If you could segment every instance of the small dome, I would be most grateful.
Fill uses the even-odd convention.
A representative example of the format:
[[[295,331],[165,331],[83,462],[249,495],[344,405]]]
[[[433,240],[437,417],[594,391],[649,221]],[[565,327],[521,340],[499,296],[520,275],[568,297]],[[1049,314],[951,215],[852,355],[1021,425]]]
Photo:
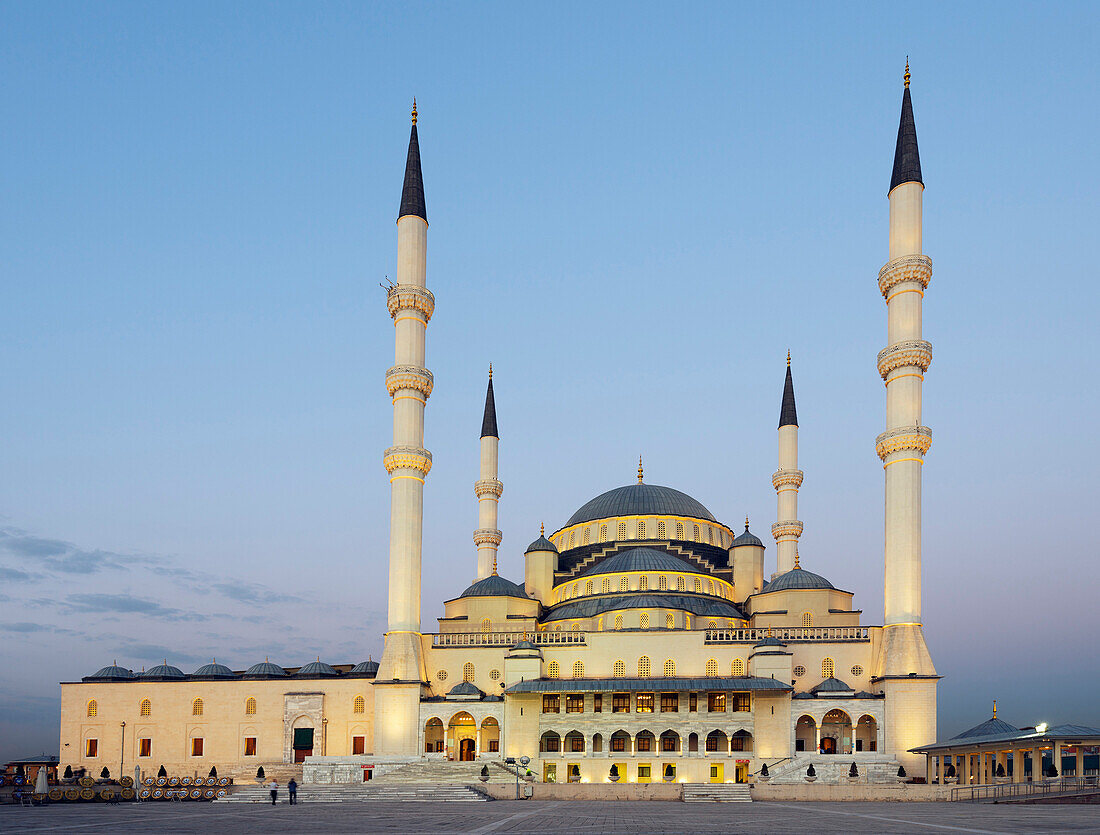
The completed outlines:
[[[791,699],[813,699],[813,694],[806,692],[798,692],[793,695]]]
[[[732,547],[752,546],[763,547],[763,543],[760,539],[750,532],[747,522],[744,532],[735,538],[732,544]]]
[[[158,665],[151,668],[140,676],[144,679],[185,679],[186,675],[178,668],[166,663]]]
[[[251,677],[283,677],[287,676],[286,670],[277,665],[265,660],[265,662],[258,663],[248,668],[245,675]]]
[[[463,697],[467,698],[472,697],[480,698],[484,693],[471,682],[462,682],[451,688],[446,695],[449,697]]]
[[[543,534],[528,546],[525,553],[529,553],[539,551],[558,552],[558,548],[551,542]]]
[[[636,547],[625,550],[597,563],[578,576],[584,577],[615,573],[641,571],[659,571],[682,572],[707,575],[706,571],[666,552],[646,547]]]
[[[530,641],[525,639],[518,642],[510,649],[514,650],[538,650],[538,647]]]
[[[495,574],[475,582],[460,594],[460,598],[473,597],[517,597],[525,599],[529,599],[523,587]]]
[[[846,683],[841,680],[834,677],[829,677],[811,689],[811,693],[817,694],[820,693],[827,693],[852,692],[852,688]]]
[[[232,670],[226,666],[218,663],[215,661],[211,663],[203,666],[196,670],[193,676],[198,677],[225,678],[232,678],[236,677]]]
[[[766,647],[770,646],[785,647],[785,644],[778,639],[770,635],[753,645],[756,647]]]
[[[321,677],[330,677],[339,675],[338,671],[326,663],[322,662],[318,659],[303,666],[295,674],[296,677],[308,677],[312,678]]]
[[[767,587],[765,591],[770,592],[786,590],[835,589],[833,585],[823,577],[801,568],[795,568],[776,577]]]
[[[117,666],[117,664],[113,664],[100,669],[92,675],[83,678],[84,681],[99,680],[131,680],[135,678],[134,674],[130,670]]]
[[[717,521],[707,508],[695,499],[680,491],[662,486],[638,483],[627,485],[610,490],[587,502],[570,517],[565,527],[602,518],[637,515],[669,515],[700,519],[713,522]]]
[[[368,661],[357,664],[349,671],[349,675],[358,675],[375,676],[379,668],[379,663],[369,659]]]

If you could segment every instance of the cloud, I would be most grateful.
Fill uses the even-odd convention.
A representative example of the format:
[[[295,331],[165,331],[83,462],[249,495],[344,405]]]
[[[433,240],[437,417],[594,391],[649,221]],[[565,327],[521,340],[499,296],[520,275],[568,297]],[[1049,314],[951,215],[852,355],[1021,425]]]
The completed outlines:
[[[302,598],[296,596],[270,591],[259,585],[234,581],[213,584],[213,589],[225,596],[236,601],[253,605],[262,605],[274,603],[295,602],[301,602]]]
[[[155,601],[137,597],[127,594],[86,593],[69,595],[66,599],[66,605],[73,611],[85,613],[106,613],[135,614],[172,621],[207,621],[207,616],[170,607],[166,607]]]
[[[52,627],[42,624],[27,622],[15,622],[13,623],[0,623],[0,631],[22,633],[45,632],[52,631]]]
[[[177,646],[170,647],[161,645],[146,643],[126,643],[119,646],[119,653],[131,657],[153,659],[166,659],[173,664],[199,664],[209,662],[208,658],[183,651]],[[153,663],[161,663],[157,660]]]
[[[18,569],[0,566],[0,580],[12,582],[23,582],[38,579],[38,575],[34,575]]]
[[[21,564],[30,561],[49,571],[65,574],[90,574],[109,569],[122,569],[137,563],[147,562],[150,558],[139,556],[129,556],[107,551],[80,549],[72,543],[61,540],[34,536],[16,528],[0,528],[0,553],[16,558]]]

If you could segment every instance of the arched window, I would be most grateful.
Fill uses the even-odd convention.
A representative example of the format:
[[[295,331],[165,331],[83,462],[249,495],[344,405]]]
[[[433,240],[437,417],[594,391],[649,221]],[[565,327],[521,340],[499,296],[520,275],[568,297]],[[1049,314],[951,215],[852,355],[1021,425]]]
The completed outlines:
[[[590,538],[591,528],[586,527],[583,532],[583,536],[582,541],[584,545],[588,545],[590,542]]]
[[[738,657],[732,660],[731,669],[731,676],[744,676],[745,672],[744,661]]]
[[[813,626],[813,616],[811,612],[804,612],[801,617],[802,627],[808,628]]]
[[[663,591],[668,589],[668,579],[665,575],[661,575],[658,579],[658,589]]]
[[[639,577],[639,590],[648,590],[648,575],[643,575]]]
[[[639,520],[637,524],[637,539],[644,539],[646,536],[646,525],[644,520]]]
[[[151,703],[149,699],[143,699],[140,704],[140,712],[139,710],[141,716],[151,716]]]
[[[87,717],[97,717],[98,711],[98,707],[97,700],[93,699],[88,701],[87,706]]]
[[[693,588],[695,593],[701,593],[702,589],[701,580],[698,578],[694,578],[694,584]]]
[[[714,584],[712,580],[707,580],[707,586],[708,594],[713,595],[714,593]]]
[[[606,594],[610,593],[611,587],[610,578],[604,578],[602,582],[602,593]]]
[[[708,623],[708,628],[711,629],[717,629],[717,622],[715,619],[711,619]]]
[[[662,540],[666,538],[666,527],[664,521],[658,521],[657,526],[657,537]]]
[[[707,525],[707,542],[713,544],[713,528]]]
[[[607,539],[607,524],[601,524],[599,530],[599,542],[605,542]]]
[[[547,677],[551,679],[555,679],[559,678],[560,672],[560,667],[558,661],[549,661],[547,668]]]
[[[585,590],[586,595],[593,595],[594,585],[592,580],[587,580]]]
[[[621,630],[623,627],[623,615],[617,614],[614,621],[614,630]]]
[[[650,629],[650,612],[642,612],[640,615],[640,628],[645,629]]]
[[[475,675],[475,670],[474,665],[470,662],[466,662],[463,667],[463,682],[473,682]]]
[[[674,677],[676,674],[676,667],[673,659],[667,659],[664,663],[664,677]]]
[[[481,622],[481,632],[491,632],[492,628],[492,623],[490,618],[484,618]]]
[[[202,698],[197,698],[193,700],[192,707],[192,716],[202,716],[204,713],[204,704]]]
[[[624,661],[620,659],[614,662],[613,671],[613,676],[617,678],[625,677],[626,670]]]
[[[638,676],[641,678],[646,678],[650,676],[651,670],[651,659],[647,656],[641,656],[638,660]]]
[[[602,616],[597,619],[597,631],[603,631],[604,620]]]
[[[707,677],[716,677],[718,674],[718,665],[716,659],[711,658],[706,662],[705,673]]]
[[[676,540],[684,540],[684,528],[682,522],[677,522],[675,528]]]
[[[625,522],[619,522],[618,527],[618,538],[621,540],[625,540],[627,535],[626,531],[626,527],[627,527]]]
[[[667,613],[665,619],[665,629],[673,629],[675,625],[675,621],[673,613]]]
[[[578,660],[574,662],[572,670],[572,674],[574,679],[584,678],[584,665],[582,661]]]
[[[691,615],[685,613],[684,617],[685,621],[685,629],[691,629]]]
[[[677,591],[681,591],[681,592],[685,591],[686,586],[685,585],[685,578],[682,576],[677,576]]]
[[[247,697],[245,704],[245,715],[255,715],[257,711],[257,700],[253,697]]]
[[[620,578],[619,589],[622,593],[629,590],[629,579],[625,576]]]
[[[571,631],[576,632],[580,631],[581,627],[580,623],[578,622],[574,622],[571,626]]]
[[[822,678],[830,678],[834,676],[835,672],[835,667],[833,659],[828,657],[823,659],[822,664],[822,673],[821,671]]]
[[[699,525],[693,525],[693,541],[700,541],[699,530]]]
[[[576,534],[575,530],[570,532],[569,541],[569,546],[570,548],[574,547],[575,543],[575,538]]]
[[[571,597],[576,597],[578,593],[579,583],[574,583],[572,587]]]

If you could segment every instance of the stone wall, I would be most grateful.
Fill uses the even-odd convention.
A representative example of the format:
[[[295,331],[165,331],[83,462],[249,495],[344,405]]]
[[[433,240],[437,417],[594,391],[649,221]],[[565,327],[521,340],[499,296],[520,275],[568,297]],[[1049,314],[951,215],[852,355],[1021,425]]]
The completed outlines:
[[[683,784],[677,783],[624,784],[602,783],[531,783],[532,800],[570,800],[575,801],[646,800],[679,801],[683,796]],[[496,799],[515,800],[515,785],[486,783],[473,786],[478,790]],[[520,790],[522,795],[525,786],[521,781]]]
[[[757,783],[751,786],[751,795],[754,801],[851,801],[870,802],[893,801],[945,801],[950,799],[950,786],[911,784],[906,783],[890,785],[870,784],[823,784],[819,783],[785,784]]]

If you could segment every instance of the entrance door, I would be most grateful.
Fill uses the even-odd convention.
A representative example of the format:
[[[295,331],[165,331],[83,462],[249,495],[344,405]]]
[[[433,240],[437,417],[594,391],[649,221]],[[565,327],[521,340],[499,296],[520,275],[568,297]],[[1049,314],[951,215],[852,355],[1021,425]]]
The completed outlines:
[[[723,764],[719,763],[710,764],[710,783],[724,783]]]
[[[821,738],[821,754],[836,754],[836,740],[829,737]]]
[[[475,758],[475,744],[473,739],[461,739],[459,746],[459,761],[473,761]]]
[[[294,763],[299,763],[303,762],[305,757],[313,755],[313,744],[314,728],[295,728],[293,734]]]
[[[736,766],[736,783],[744,783],[748,782],[748,764],[737,763]]]

